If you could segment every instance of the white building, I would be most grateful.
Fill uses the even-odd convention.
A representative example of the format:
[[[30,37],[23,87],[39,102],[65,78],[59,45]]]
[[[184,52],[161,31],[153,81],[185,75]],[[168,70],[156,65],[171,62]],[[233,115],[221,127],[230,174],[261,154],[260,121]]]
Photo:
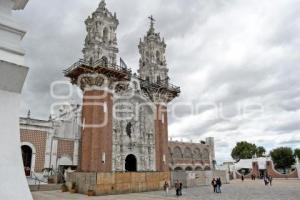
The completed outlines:
[[[0,199],[11,200],[28,200],[32,199],[31,195],[28,188],[24,173],[20,148],[19,110],[22,88],[27,74],[28,68],[24,66],[24,57],[25,53],[21,46],[21,41],[25,34],[25,33],[12,16],[12,10],[23,10],[29,0],[1,0],[0,3],[0,106],[0,115],[1,137],[2,141],[0,147],[0,156],[1,160],[0,165]]]

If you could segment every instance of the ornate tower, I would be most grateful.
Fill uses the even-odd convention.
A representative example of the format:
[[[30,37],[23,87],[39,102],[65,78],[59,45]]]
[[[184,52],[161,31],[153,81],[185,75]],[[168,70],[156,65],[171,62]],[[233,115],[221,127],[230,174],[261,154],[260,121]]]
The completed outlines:
[[[87,18],[85,22],[86,26],[87,34],[85,41],[85,46],[83,50],[84,58],[85,61],[93,64],[97,61],[102,61],[104,65],[116,65],[116,54],[118,53],[117,42],[116,30],[119,23],[115,12],[114,15],[106,8],[106,4],[104,0],[102,0],[99,5],[97,9],[92,15],[92,16]]]
[[[148,18],[151,20],[150,27],[143,40],[140,41],[139,46],[139,51],[141,56],[140,61],[140,66],[138,71],[141,78],[141,84],[142,88],[146,94],[155,105],[156,109],[155,120],[155,145],[156,167],[156,171],[169,171],[168,160],[168,127],[167,104],[168,103],[178,96],[180,92],[180,88],[173,85],[169,83],[168,70],[165,57],[166,45],[163,38],[161,40],[160,34],[155,32],[154,25],[154,20],[152,16]]]
[[[139,63],[139,69],[138,71],[142,79],[147,80],[153,83],[168,84],[169,77],[168,76],[168,70],[165,55],[166,49],[166,45],[163,38],[161,40],[160,34],[155,32],[154,25],[154,21],[153,16],[149,17],[150,21],[150,27],[143,40],[141,39],[138,46],[141,57]]]
[[[113,90],[116,82],[129,80],[131,71],[125,68],[116,66],[116,55],[118,51],[117,45],[117,41],[115,32],[118,24],[117,18],[108,11],[104,0],[102,0],[97,9],[86,21],[87,31],[87,35],[83,52],[85,58],[80,60],[64,71],[66,77],[70,77],[72,84],[78,85],[83,91],[82,122],[82,132],[80,153],[80,170],[84,172],[112,172],[112,130],[113,118],[112,114],[113,110]]]

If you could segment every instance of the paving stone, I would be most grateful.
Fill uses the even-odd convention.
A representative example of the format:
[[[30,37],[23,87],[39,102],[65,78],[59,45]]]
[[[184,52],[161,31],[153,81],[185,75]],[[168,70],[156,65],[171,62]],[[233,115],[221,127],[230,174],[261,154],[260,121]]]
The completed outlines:
[[[264,186],[263,180],[250,181],[252,180],[246,180],[244,183],[239,180],[235,180],[229,184],[223,185],[221,194],[217,194],[213,193],[211,187],[203,187],[184,189],[183,192],[183,196],[178,199],[185,200],[197,200],[201,199],[208,200],[300,200],[300,180],[274,180],[273,186]],[[111,196],[89,197],[84,195],[67,193],[61,193],[60,191],[42,192],[34,192],[33,194],[34,200],[160,200],[177,199],[175,196],[175,191],[171,190],[169,195],[167,198],[162,191],[145,193],[131,194],[117,195]]]

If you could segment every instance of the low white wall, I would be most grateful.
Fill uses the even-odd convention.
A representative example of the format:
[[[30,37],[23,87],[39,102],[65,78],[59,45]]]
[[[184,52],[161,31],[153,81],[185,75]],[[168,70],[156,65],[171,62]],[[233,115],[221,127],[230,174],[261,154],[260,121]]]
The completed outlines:
[[[22,159],[21,152],[19,126],[19,114],[20,94],[13,93],[2,91],[0,89],[0,126],[1,128],[0,133],[1,137],[0,154],[1,161],[0,164],[0,199],[7,200],[30,200],[32,199],[25,176]]]

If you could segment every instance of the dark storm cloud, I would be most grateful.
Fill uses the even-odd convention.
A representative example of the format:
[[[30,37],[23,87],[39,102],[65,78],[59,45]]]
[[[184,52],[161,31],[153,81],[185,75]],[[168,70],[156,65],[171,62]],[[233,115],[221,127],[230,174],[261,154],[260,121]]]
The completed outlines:
[[[267,146],[268,150],[292,138],[299,141],[300,97],[299,80],[300,68],[300,36],[300,10],[299,1],[295,0],[250,1],[238,0],[221,1],[217,0],[206,1],[182,0],[107,0],[108,7],[112,12],[116,11],[120,22],[118,32],[119,56],[123,57],[127,64],[136,71],[139,57],[137,46],[140,38],[144,37],[149,25],[148,16],[153,14],[156,19],[155,27],[167,41],[167,58],[170,71],[171,82],[181,86],[182,95],[171,104],[182,102],[192,105],[192,109],[186,106],[178,107],[175,113],[171,111],[169,132],[172,137],[199,140],[212,135],[216,138],[217,158],[222,160],[230,158],[230,151],[237,141],[246,140]],[[28,32],[23,43],[27,53],[27,64],[31,69],[25,85],[22,106],[22,115],[26,115],[26,110],[31,109],[33,116],[47,118],[49,114],[51,104],[57,101],[50,96],[50,86],[53,81],[66,80],[63,76],[62,71],[80,58],[86,32],[84,21],[96,8],[100,0],[57,0],[47,1],[31,0],[25,10],[16,14],[19,20]],[[256,112],[245,115],[240,111],[250,104],[261,105],[263,112],[262,116]],[[206,105],[216,104],[218,109]],[[68,89],[63,87],[59,92],[63,92]],[[276,135],[276,142],[272,141]]]

